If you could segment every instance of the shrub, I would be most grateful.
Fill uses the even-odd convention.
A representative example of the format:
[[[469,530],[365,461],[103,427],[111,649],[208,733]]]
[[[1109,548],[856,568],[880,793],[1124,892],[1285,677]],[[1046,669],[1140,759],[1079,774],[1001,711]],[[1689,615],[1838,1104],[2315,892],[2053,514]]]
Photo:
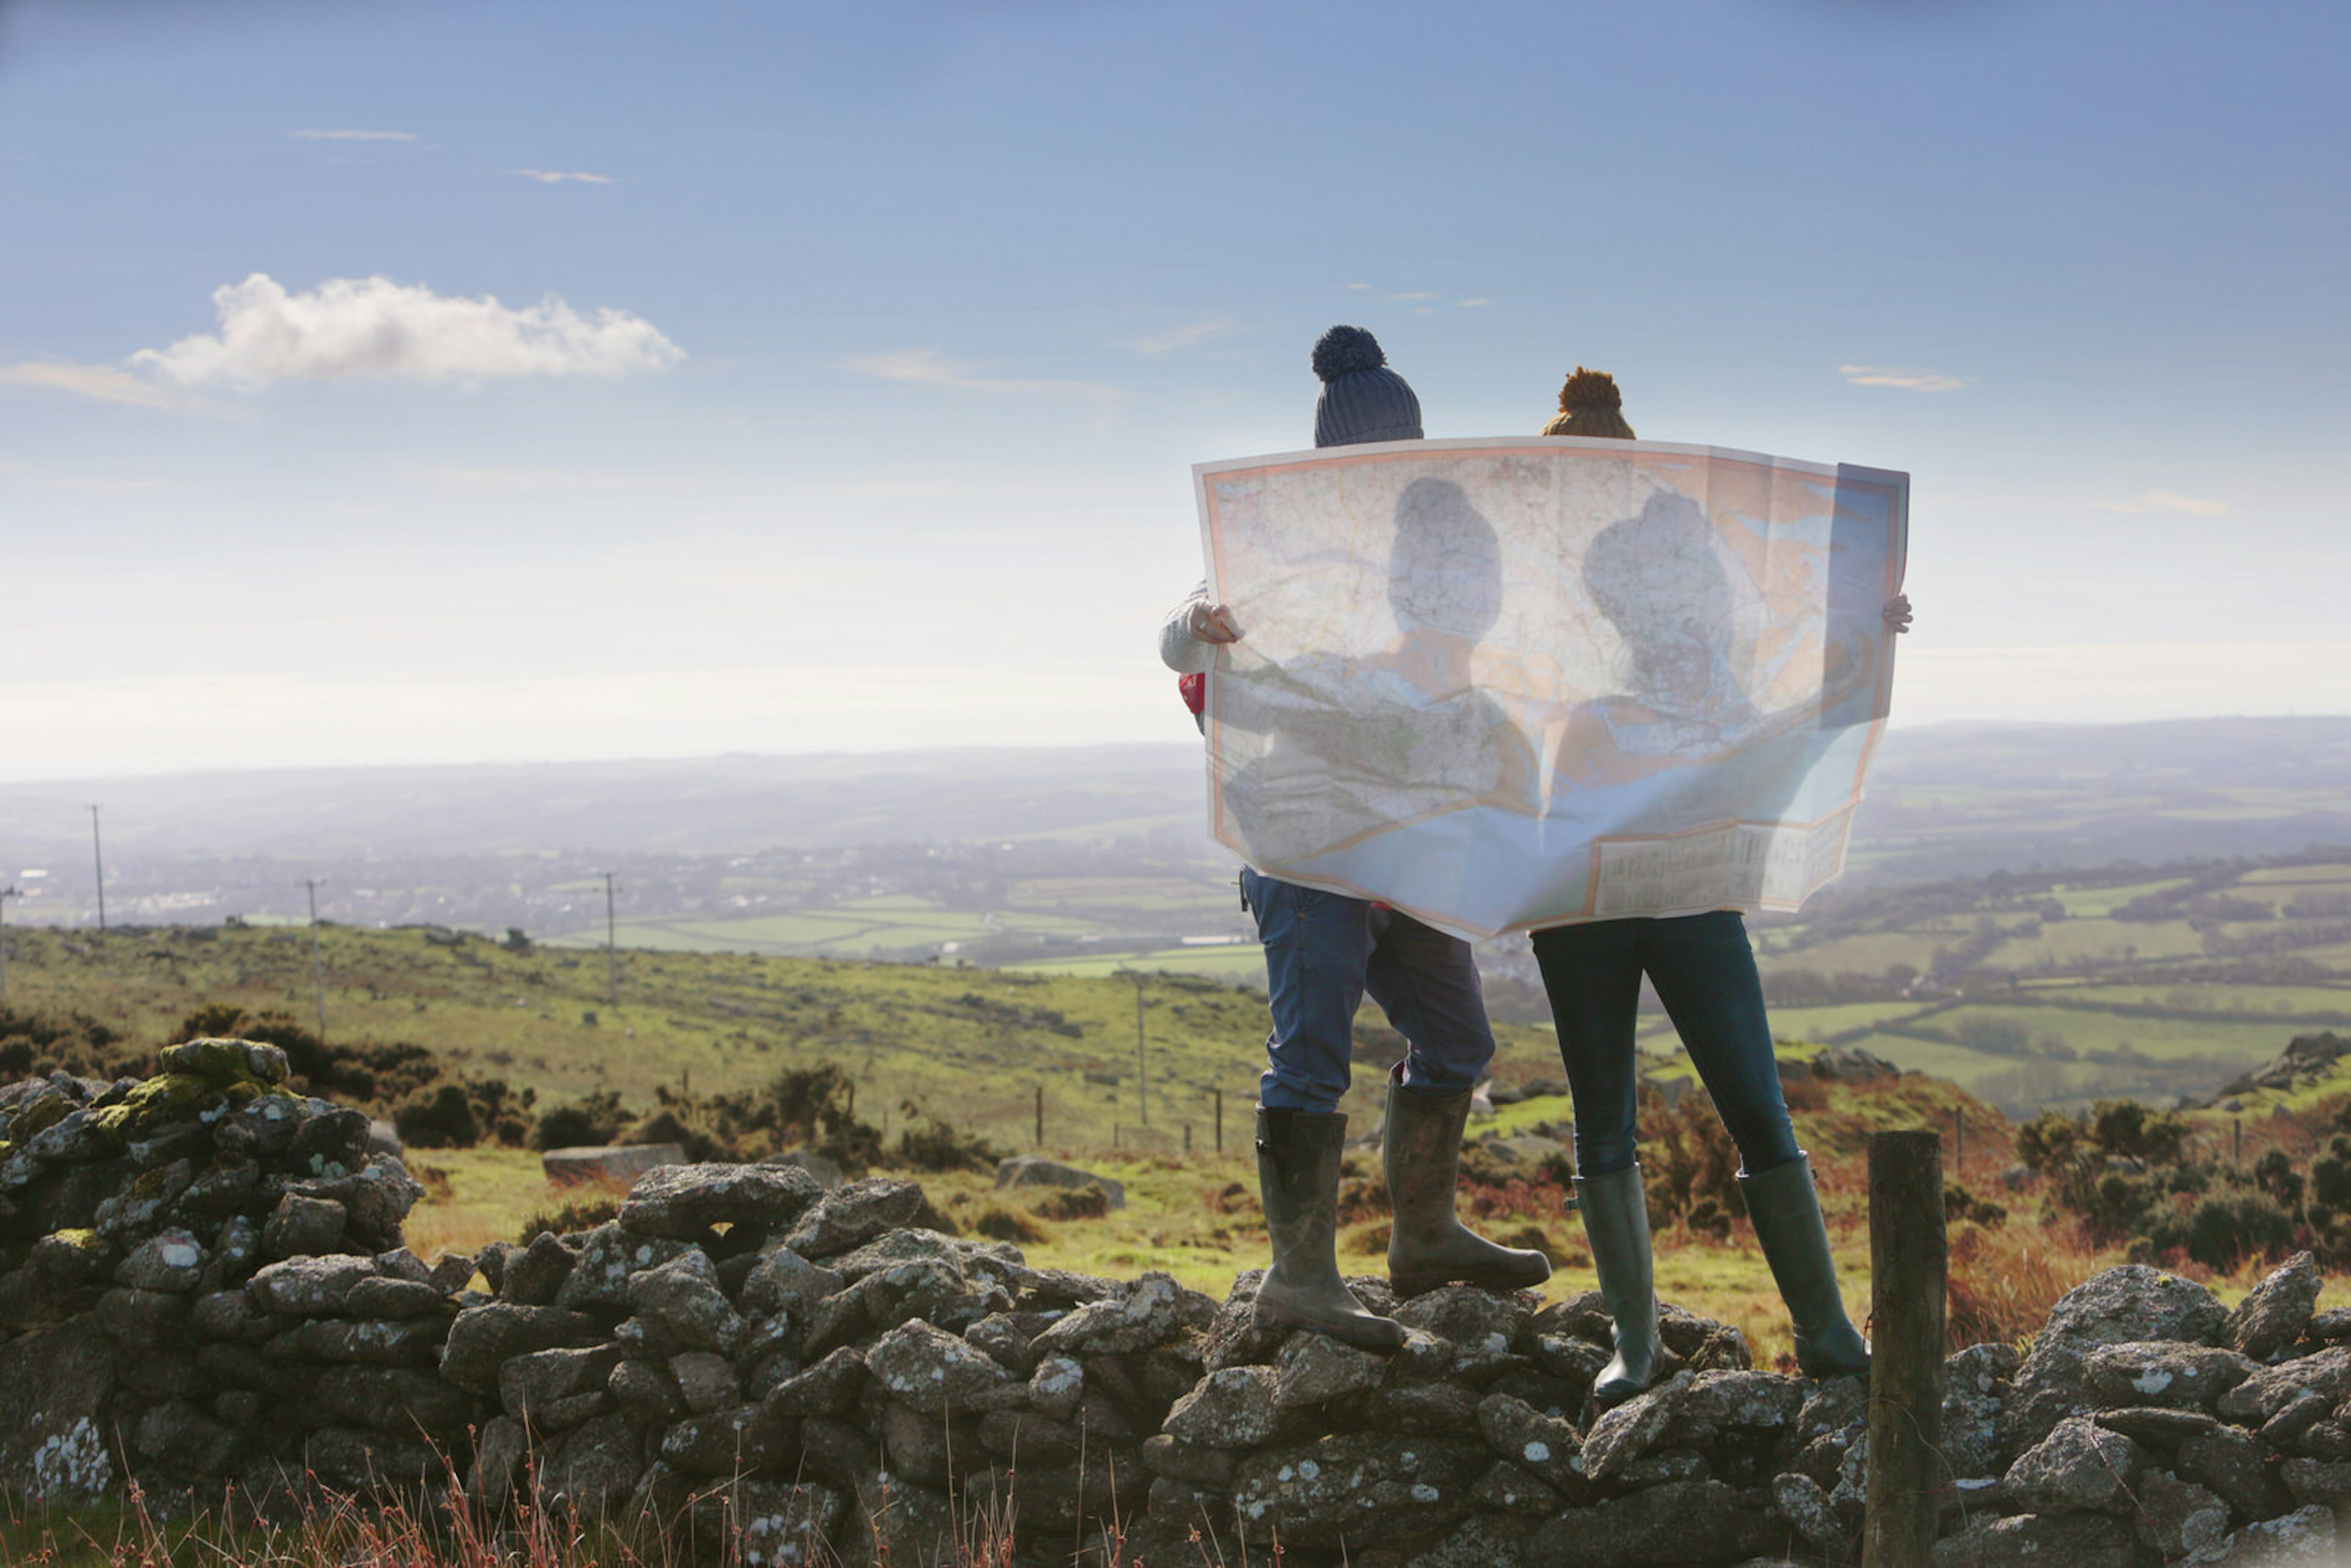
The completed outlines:
[[[527,1219],[516,1236],[517,1244],[527,1247],[541,1234],[569,1235],[591,1229],[616,1219],[620,1207],[620,1196],[609,1191],[601,1197],[573,1198],[550,1212],[536,1213]]]
[[[1071,1220],[1104,1218],[1109,1211],[1109,1197],[1106,1189],[1096,1184],[1088,1183],[1075,1187],[1057,1187],[1045,1194],[1035,1205],[1035,1212],[1042,1218],[1058,1220]]]
[[[2021,1125],[2016,1132],[2014,1143],[2018,1160],[2038,1175],[2053,1174],[2075,1158],[2086,1136],[2086,1128],[2074,1118],[2056,1109],[2045,1109]]]
[[[2216,1270],[2231,1270],[2248,1258],[2265,1258],[2283,1251],[2294,1243],[2296,1228],[2294,1215],[2270,1194],[2257,1188],[2230,1187],[2206,1194],[2183,1220],[2174,1210],[2148,1228],[2147,1237],[2159,1252],[2180,1247],[2192,1260]]]
[[[2338,1134],[2330,1139],[2325,1151],[2314,1159],[2310,1168],[2310,1200],[2314,1207],[2328,1210],[2351,1209],[2351,1137]]]
[[[1989,1229],[1999,1229],[2007,1220],[2007,1210],[2003,1206],[1977,1197],[1958,1181],[1946,1181],[1944,1198],[1947,1222],[1972,1222]]]
[[[991,1204],[971,1219],[970,1228],[976,1234],[994,1239],[1018,1243],[1033,1243],[1045,1239],[1045,1230],[1030,1218],[999,1204]]]
[[[480,1141],[482,1128],[469,1096],[462,1085],[445,1082],[427,1094],[418,1096],[399,1107],[392,1119],[403,1144],[418,1147],[470,1148]]]
[[[992,1169],[1002,1154],[979,1134],[965,1134],[910,1101],[902,1107],[908,1121],[898,1140],[897,1152],[900,1162],[909,1168],[928,1172]]]
[[[617,1091],[605,1091],[580,1102],[551,1107],[539,1114],[532,1128],[531,1146],[541,1151],[554,1148],[610,1144],[617,1137],[627,1118],[621,1106]]]
[[[2283,1149],[2273,1147],[2262,1154],[2253,1164],[2251,1173],[2254,1184],[2289,1213],[2301,1207],[2305,1186],[2304,1176],[2294,1168],[2292,1159]]]
[[[1709,1228],[1717,1217],[1744,1213],[1735,1177],[1740,1163],[1737,1148],[1707,1096],[1692,1091],[1669,1107],[1654,1090],[1643,1090],[1639,1130],[1647,1197],[1654,1224],[1705,1215]]]
[[[2171,1165],[2179,1162],[2189,1133],[2189,1124],[2175,1112],[2156,1110],[2136,1100],[2099,1100],[2092,1108],[2088,1134],[2106,1154],[2140,1160],[2150,1165]]]

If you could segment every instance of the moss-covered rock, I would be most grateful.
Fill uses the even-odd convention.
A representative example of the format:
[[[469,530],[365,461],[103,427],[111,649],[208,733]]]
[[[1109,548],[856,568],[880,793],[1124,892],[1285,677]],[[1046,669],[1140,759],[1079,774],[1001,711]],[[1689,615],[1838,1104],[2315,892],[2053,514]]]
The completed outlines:
[[[30,1098],[21,1104],[8,1123],[8,1138],[11,1145],[20,1145],[37,1134],[59,1122],[76,1107],[75,1102],[62,1092],[54,1089]]]
[[[223,1085],[244,1079],[271,1085],[286,1082],[291,1072],[286,1052],[277,1046],[229,1038],[201,1038],[165,1047],[160,1054],[164,1072],[196,1075]]]

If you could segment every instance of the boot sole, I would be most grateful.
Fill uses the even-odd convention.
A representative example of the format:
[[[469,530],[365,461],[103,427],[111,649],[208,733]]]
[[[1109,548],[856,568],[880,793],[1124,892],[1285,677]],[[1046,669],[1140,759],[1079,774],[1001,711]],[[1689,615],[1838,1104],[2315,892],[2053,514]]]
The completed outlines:
[[[1390,1274],[1390,1287],[1399,1298],[1417,1297],[1449,1284],[1459,1283],[1494,1291],[1511,1291],[1541,1285],[1552,1276],[1548,1264],[1538,1272],[1531,1269],[1477,1270],[1418,1270]]]
[[[1394,1351],[1401,1348],[1406,1339],[1405,1329],[1392,1320],[1371,1315],[1363,1320],[1324,1320],[1262,1307],[1252,1308],[1252,1327],[1279,1331],[1306,1330],[1359,1348],[1376,1351]],[[1359,1321],[1365,1325],[1361,1330],[1352,1326]]]

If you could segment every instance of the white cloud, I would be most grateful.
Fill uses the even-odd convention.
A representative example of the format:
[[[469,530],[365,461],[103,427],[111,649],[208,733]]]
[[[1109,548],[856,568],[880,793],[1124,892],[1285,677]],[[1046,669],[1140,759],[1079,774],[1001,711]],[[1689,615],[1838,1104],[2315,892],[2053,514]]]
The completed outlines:
[[[193,401],[186,393],[115,367],[57,361],[26,362],[0,367],[0,383],[39,388],[101,401],[156,409],[178,410],[193,406]]]
[[[516,174],[539,183],[550,184],[569,182],[603,185],[614,183],[612,177],[590,172],[551,171],[524,168],[512,171]]]
[[[535,306],[511,308],[489,295],[477,299],[439,296],[423,285],[402,285],[385,277],[329,279],[312,291],[295,295],[264,273],[214,291],[219,332],[189,336],[163,350],[141,350],[130,362],[141,372],[169,385],[260,387],[284,380],[331,380],[381,376],[446,380],[574,375],[611,376],[666,366],[684,357],[678,347],[641,317],[607,308],[585,315],[551,295]]]
[[[1940,392],[1960,389],[1965,383],[1962,380],[1931,371],[1900,370],[1845,363],[1838,371],[1850,383],[1860,386],[1886,387],[1921,392]]]
[[[2149,490],[2132,501],[2099,503],[2098,510],[2127,514],[2170,513],[2192,516],[2211,517],[2225,515],[2230,510],[2226,503],[2171,492]]]
[[[1399,302],[1426,300],[1436,297],[1432,291],[1408,291],[1390,294],[1384,297],[1384,302]]]
[[[1486,306],[1490,303],[1490,299],[1486,298],[1472,298],[1457,301],[1458,308],[1475,308]]]
[[[1133,345],[1135,350],[1145,354],[1157,354],[1188,347],[1208,339],[1227,334],[1235,329],[1235,323],[1228,318],[1217,318],[1194,323],[1135,340]]]
[[[1105,382],[985,377],[972,373],[979,368],[949,361],[937,350],[925,349],[857,357],[847,361],[847,368],[861,375],[901,382],[995,392],[1037,392],[1102,397],[1123,396],[1122,390]]]
[[[288,138],[313,141],[413,142],[419,140],[417,133],[396,131],[377,131],[355,129],[302,129],[287,132]]]

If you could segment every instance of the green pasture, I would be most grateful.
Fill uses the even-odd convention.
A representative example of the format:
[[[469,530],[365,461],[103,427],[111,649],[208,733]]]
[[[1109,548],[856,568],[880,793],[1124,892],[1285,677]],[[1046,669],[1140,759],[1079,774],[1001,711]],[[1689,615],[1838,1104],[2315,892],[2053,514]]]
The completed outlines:
[[[1770,1023],[1775,1038],[1792,1041],[1814,1041],[1849,1030],[1909,1016],[1929,1004],[1917,999],[1900,999],[1808,1007],[1774,1007],[1770,1009]]]
[[[2050,895],[2064,907],[2069,917],[2075,919],[2103,919],[2117,907],[2138,897],[2187,885],[2187,878],[2170,878],[2110,886],[2058,887]]]
[[[2238,885],[2243,887],[2278,885],[2295,891],[2322,886],[2329,888],[2351,886],[2351,863],[2336,862],[2263,868],[2252,871],[2240,879]]]
[[[1266,977],[1262,951],[1254,942],[1154,949],[1139,953],[1107,953],[1019,964],[1008,967],[1011,971],[1028,974],[1102,977],[1132,971],[1196,975],[1262,988]]]
[[[2055,983],[2032,987],[2033,994],[2045,998],[2070,998],[2090,1004],[2150,1007],[2179,1014],[2262,1012],[2289,1016],[2309,1014],[2351,1016],[2351,982],[2336,985],[2252,986],[2227,984],[2167,984],[2158,986],[2105,983]]]
[[[2034,936],[2011,936],[1982,960],[1989,967],[2027,970],[2046,967],[2077,967],[2114,962],[2200,956],[2206,951],[2203,938],[2183,921],[2143,923],[2088,918],[2042,924]],[[2002,921],[2003,927],[2014,931],[2016,922]]]

